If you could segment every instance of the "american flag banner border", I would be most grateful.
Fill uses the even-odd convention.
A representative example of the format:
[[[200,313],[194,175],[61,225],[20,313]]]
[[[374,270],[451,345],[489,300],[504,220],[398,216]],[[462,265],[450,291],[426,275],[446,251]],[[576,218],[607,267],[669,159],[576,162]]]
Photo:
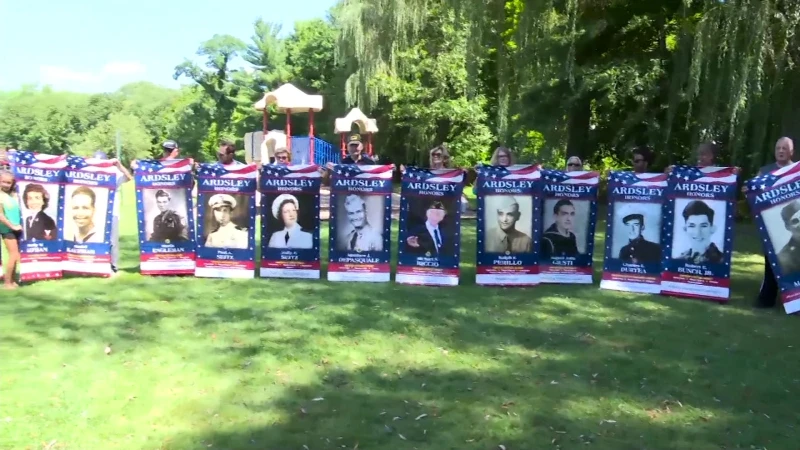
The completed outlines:
[[[51,203],[55,205],[56,213],[54,220],[56,229],[63,221],[64,210],[61,201],[63,194],[64,169],[67,165],[67,155],[53,155],[20,150],[8,152],[9,166],[17,181],[17,193],[19,197],[20,206],[24,208],[24,193],[23,184],[27,185],[33,183],[42,185],[48,193]],[[51,279],[58,279],[63,277],[63,264],[64,252],[63,241],[58,230],[53,230],[53,240],[28,240],[24,234],[19,244],[20,254],[20,282],[26,282]],[[55,196],[51,193],[55,186]],[[25,225],[23,216],[23,228]]]
[[[476,180],[477,205],[476,236],[476,284],[486,286],[528,287],[540,284],[538,264],[541,229],[542,196],[541,192],[542,178],[542,167],[538,164],[521,164],[505,167],[480,164],[476,169],[478,176]],[[513,254],[493,254],[485,252],[484,245],[488,225],[485,220],[487,195],[507,195],[517,197],[529,197],[531,201],[531,230],[522,230],[531,237],[531,251],[527,253]],[[508,182],[496,187],[487,187],[486,181],[503,181]],[[496,264],[503,262],[509,265]],[[515,187],[500,187],[506,185]]]
[[[212,163],[201,163],[197,165],[197,198],[196,219],[197,227],[195,276],[205,278],[226,278],[251,279],[255,277],[256,206],[255,197],[259,169],[256,164],[226,166],[217,162]],[[246,198],[247,238],[247,248],[207,247],[203,238],[206,234],[205,223],[206,214],[215,214],[209,209],[208,201],[217,194],[230,195]]]
[[[608,188],[607,192],[608,200],[605,247],[603,262],[603,271],[600,288],[605,289],[629,292],[657,294],[661,293],[661,257],[658,258],[658,263],[643,268],[643,272],[629,273],[623,273],[621,268],[617,268],[618,260],[613,255],[614,217],[618,203],[658,203],[663,218],[664,205],[669,175],[665,173],[637,173],[630,171],[610,171],[608,177]],[[638,193],[628,195],[637,197],[638,201],[625,199],[626,195],[618,195],[613,192],[618,187],[634,188]],[[662,246],[662,239],[658,240],[657,245]],[[659,237],[662,231],[659,226]]]
[[[194,275],[196,266],[196,253],[195,218],[194,200],[192,195],[194,160],[190,158],[175,159],[159,161],[150,159],[137,161],[137,167],[133,174],[136,191],[138,234],[140,253],[140,274],[145,275],[161,276],[174,275]],[[183,190],[186,200],[188,242],[170,243],[148,242],[145,220],[144,207],[144,191],[159,189],[176,189]],[[143,178],[152,175],[163,175],[165,180],[154,183],[144,183]]]
[[[543,216],[547,214],[545,203],[548,198],[589,201],[589,214],[586,235],[586,252],[575,257],[569,266],[555,265],[552,257],[548,260],[542,256],[540,247],[539,267],[540,279],[542,283],[564,284],[593,284],[593,264],[594,240],[597,216],[597,202],[600,174],[595,171],[567,171],[544,169],[542,173],[543,184],[542,189],[542,207]],[[559,185],[570,188],[576,196],[564,196],[562,192],[556,192],[548,187],[551,185]],[[543,238],[545,231],[543,218],[541,225]]]
[[[331,175],[331,185],[329,231],[329,257],[327,277],[329,281],[360,282],[389,282],[391,277],[390,259],[391,255],[392,191],[392,179],[395,165],[355,165],[340,164],[332,166]],[[383,251],[365,251],[357,254],[336,250],[338,203],[338,197],[351,194],[363,196],[374,195],[382,196],[384,208],[382,229]]]
[[[755,220],[766,258],[771,267],[779,288],[779,295],[785,311],[788,315],[800,312],[800,273],[785,274],[777,255],[764,218],[763,211],[784,206],[800,199],[800,162],[795,162],[786,166],[755,177],[746,182],[746,196],[749,208]]]
[[[410,166],[406,167],[401,186],[401,203],[399,217],[398,249],[395,282],[402,284],[438,286],[458,286],[460,271],[461,217],[461,199],[465,172],[461,169],[428,169]],[[411,209],[411,197],[422,198],[429,202],[438,200],[455,199],[453,210],[448,208],[445,218],[452,228],[453,235],[444,238],[453,238],[454,254],[437,256],[427,254],[418,258],[403,251],[408,234],[407,226]],[[422,258],[431,265],[424,266],[417,263]],[[441,191],[432,191],[435,185],[440,186]],[[440,196],[430,194],[433,192],[442,192]],[[413,187],[424,182],[425,186]]]
[[[730,274],[733,243],[733,228],[738,176],[735,168],[718,166],[700,167],[685,165],[675,165],[669,174],[662,226],[662,242],[663,246],[661,295],[715,301],[723,303],[730,299]],[[675,217],[676,200],[680,198],[698,200],[719,200],[725,202],[726,211],[725,215],[722,264],[703,265],[704,269],[685,268],[686,264],[673,260],[672,251],[674,236],[673,232],[675,220],[682,220]],[[724,195],[715,195],[711,197],[690,196],[675,189],[679,183],[701,184],[716,188],[725,187]],[[679,270],[693,271],[679,274]],[[703,274],[698,274],[697,270],[702,270]]]
[[[318,165],[288,165],[264,164],[260,169],[261,219],[260,223],[261,249],[261,259],[259,267],[259,277],[267,278],[319,279],[321,275],[321,243],[320,234],[321,230],[320,209],[322,177]],[[268,246],[272,232],[268,227],[268,215],[272,215],[271,206],[268,201],[272,194],[302,195],[313,198],[313,220],[311,233],[314,247],[307,249],[273,249]]]

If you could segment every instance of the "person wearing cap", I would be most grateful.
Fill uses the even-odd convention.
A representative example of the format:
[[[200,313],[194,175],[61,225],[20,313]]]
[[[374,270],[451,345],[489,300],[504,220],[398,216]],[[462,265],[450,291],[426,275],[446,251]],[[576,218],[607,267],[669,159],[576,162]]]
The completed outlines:
[[[166,140],[162,145],[162,156],[159,160],[161,161],[173,159],[177,159],[180,154],[180,150],[179,146],[177,142],[173,140]]]
[[[235,198],[228,194],[214,194],[209,200],[208,206],[213,210],[213,218],[217,225],[213,232],[209,233],[205,243],[205,247],[218,248],[225,248],[244,249],[248,248],[249,243],[249,239],[248,231],[239,227],[231,221],[231,211],[236,208],[237,202]]]
[[[235,157],[236,148],[234,142],[230,140],[226,139],[222,139],[219,144],[218,153],[217,151],[218,162],[224,166],[240,166],[245,164],[234,159]]]
[[[118,159],[112,159],[119,170],[116,176],[116,181],[117,191],[114,202],[112,220],[111,245],[111,268],[113,273],[118,273],[119,253],[119,224],[121,213],[120,189],[123,184],[133,179],[132,175],[121,163]],[[101,150],[97,150],[92,157],[105,160],[109,159],[107,153]]]
[[[685,260],[691,264],[717,264],[722,263],[724,255],[715,244],[710,240],[716,229],[714,222],[714,218],[715,214],[714,210],[703,201],[699,200],[691,200],[684,208],[682,215],[685,222],[683,230],[689,242],[689,248],[683,251],[677,259]],[[676,240],[676,244],[681,241]]]
[[[485,199],[487,215],[496,210],[497,227],[488,227],[484,241],[484,251],[488,253],[508,254],[529,253],[532,247],[532,241],[529,235],[515,228],[521,216],[518,200],[512,196],[504,195],[502,196],[490,196]]]
[[[410,231],[406,241],[406,248],[409,252],[428,256],[453,255],[455,251],[454,240],[452,234],[449,230],[443,230],[441,225],[447,214],[444,204],[439,201],[433,201],[426,210],[426,220],[424,224]]]
[[[543,258],[558,257],[573,257],[578,255],[577,238],[573,231],[576,218],[576,209],[571,201],[566,199],[561,199],[556,202],[553,209],[553,214],[554,220],[553,224],[544,231],[541,242],[541,254]]]
[[[639,264],[656,263],[660,261],[661,257],[661,248],[659,244],[646,240],[642,234],[645,229],[645,224],[644,215],[639,213],[633,213],[623,216],[622,223],[626,229],[627,227],[629,243],[621,248],[618,257],[622,262],[633,264]]]
[[[363,143],[361,142],[361,138],[359,134],[354,134],[350,136],[347,147],[349,155],[342,159],[341,164],[375,165],[375,162],[368,156],[363,154]]]
[[[344,251],[364,252],[369,251],[383,251],[384,243],[382,233],[372,227],[367,220],[367,210],[365,200],[360,196],[353,194],[349,194],[345,199],[343,205],[349,226],[341,227],[337,240],[337,246],[339,250]]]
[[[313,238],[312,234],[302,230],[298,222],[299,201],[295,196],[288,194],[281,194],[272,203],[272,216],[283,223],[283,229],[272,233],[267,247],[278,248],[309,249],[313,247]]]
[[[775,306],[777,297],[779,292],[779,287],[768,258],[764,256],[764,276],[756,302],[756,307],[763,308],[770,308]],[[774,154],[775,162],[764,166],[759,170],[758,175],[763,175],[787,166],[793,163],[793,152],[794,154],[793,140],[787,137],[782,137],[775,143]],[[794,254],[794,250],[785,254],[787,255]],[[782,270],[787,274],[786,269],[782,266]],[[785,225],[787,220],[784,218]]]

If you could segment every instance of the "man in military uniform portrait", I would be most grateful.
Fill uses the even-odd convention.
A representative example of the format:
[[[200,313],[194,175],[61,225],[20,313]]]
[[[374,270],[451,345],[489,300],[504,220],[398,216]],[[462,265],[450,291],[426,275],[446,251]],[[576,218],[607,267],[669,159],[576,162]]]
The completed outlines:
[[[644,215],[636,213],[624,215],[622,222],[628,232],[628,243],[620,249],[619,255],[619,259],[626,263],[637,264],[655,263],[660,261],[661,255],[661,249],[660,245],[645,239],[642,234],[645,229]]]
[[[343,205],[348,222],[348,225],[342,228],[338,235],[337,244],[338,250],[347,251],[363,252],[372,251],[382,251],[384,242],[382,234],[367,222],[367,216],[366,203],[363,198],[357,195],[351,194],[346,197]]]
[[[215,225],[212,232],[208,234],[205,244],[206,247],[215,248],[223,248],[244,249],[248,248],[249,240],[249,234],[247,230],[240,227],[231,221],[232,211],[237,207],[237,202],[235,198],[228,194],[215,194],[210,197],[208,204],[213,213],[213,221]]]
[[[544,231],[541,243],[541,254],[543,258],[558,257],[573,257],[579,254],[576,237],[573,231],[576,219],[576,209],[573,203],[569,200],[565,199],[560,199],[553,208],[554,223]]]
[[[489,196],[485,199],[487,215],[487,229],[484,241],[484,251],[488,253],[502,253],[506,254],[527,253],[531,251],[532,241],[529,235],[516,229],[516,225],[521,216],[519,204],[515,197],[505,195]],[[496,215],[497,226],[489,226],[488,218],[492,215]]]
[[[717,264],[723,261],[723,254],[710,239],[717,229],[714,223],[715,211],[702,200],[692,200],[685,207],[682,213],[684,224],[683,230],[689,242],[689,248],[681,252],[677,259],[685,260],[692,264]],[[674,246],[686,239],[679,240],[678,236],[674,236]]]
[[[428,256],[449,255],[455,255],[455,251],[454,238],[450,230],[444,230],[442,224],[447,214],[444,204],[439,201],[433,201],[426,210],[426,220],[424,224],[409,231],[409,234],[406,239],[406,250],[412,253]]]
[[[188,241],[188,230],[185,224],[184,218],[179,215],[174,209],[170,208],[171,196],[166,190],[158,190],[155,194],[156,205],[160,213],[153,219],[153,232],[148,240],[152,242],[161,242],[168,243]]]
[[[778,263],[782,273],[785,275],[800,273],[800,200],[794,200],[782,208],[781,215],[785,227],[791,234],[790,239],[777,254]]]

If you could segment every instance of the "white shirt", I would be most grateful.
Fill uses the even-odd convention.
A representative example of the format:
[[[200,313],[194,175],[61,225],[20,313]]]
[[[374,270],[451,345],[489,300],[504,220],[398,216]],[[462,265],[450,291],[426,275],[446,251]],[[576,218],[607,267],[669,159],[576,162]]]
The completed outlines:
[[[426,221],[425,225],[436,247],[438,253],[439,253],[441,242],[442,237],[441,230],[439,230],[438,226],[439,225],[435,226]],[[439,239],[437,239],[436,234],[437,229],[439,235]]]
[[[113,219],[119,219],[120,215],[120,207],[121,203],[120,198],[120,187],[130,179],[122,172],[120,170],[117,174],[116,179],[117,190],[115,196],[113,210]]]
[[[268,246],[274,248],[286,248],[309,249],[313,247],[313,235],[310,233],[302,231],[299,225],[295,224],[289,229],[283,228],[285,229],[272,233]],[[286,237],[288,233],[288,242]]]

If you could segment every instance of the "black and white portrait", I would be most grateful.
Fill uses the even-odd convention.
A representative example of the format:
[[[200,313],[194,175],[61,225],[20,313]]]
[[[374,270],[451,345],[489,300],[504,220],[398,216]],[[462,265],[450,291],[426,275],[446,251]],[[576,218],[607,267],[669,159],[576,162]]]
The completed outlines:
[[[800,200],[793,201],[772,207],[761,212],[761,214],[775,253],[781,272],[785,275],[800,273]]]
[[[336,200],[336,213],[337,227],[336,248],[340,251],[366,252],[371,251],[383,251],[384,247],[383,231],[383,225],[385,210],[385,197],[381,195],[369,195],[339,194]]]
[[[57,216],[59,197],[59,184],[43,184],[21,180],[18,185],[21,201],[24,239],[33,241],[42,240],[55,240],[57,236]]]
[[[613,235],[607,238],[612,238],[611,257],[619,259],[626,263],[635,264],[659,263],[662,255],[660,242],[662,219],[662,205],[658,203],[624,202],[615,202],[613,216]]]
[[[404,251],[414,254],[434,257],[442,255],[453,256],[456,252],[456,227],[454,215],[457,207],[458,201],[454,198],[433,199],[428,197],[416,197],[409,197],[408,203],[409,211],[405,222],[407,229]]]
[[[155,242],[171,243],[189,241],[188,215],[185,190],[178,188],[173,189],[143,189],[143,201],[146,236],[148,241]]]
[[[483,219],[485,233],[483,245],[483,251],[487,253],[512,254],[527,253],[532,252],[532,234],[533,212],[531,196],[487,195],[484,199],[484,215]]]
[[[245,249],[249,247],[250,218],[248,201],[251,196],[244,194],[209,193],[200,193],[197,201],[205,203],[203,222],[203,240],[205,247],[220,248]]]
[[[672,250],[672,259],[683,260],[691,264],[718,264],[723,262],[724,257],[723,248],[727,204],[721,200],[700,200],[681,198],[675,199]]]
[[[107,188],[71,185],[67,185],[65,189],[64,222],[64,239],[78,243],[100,243],[104,241],[109,191]]]
[[[586,253],[588,229],[590,218],[590,207],[592,203],[588,200],[554,199],[545,199],[543,211],[543,231],[540,250],[541,258],[558,257],[572,257]]]
[[[316,202],[315,194],[309,193],[285,194],[264,194],[265,208],[265,213],[268,214],[265,226],[269,236],[268,247],[273,248],[306,249],[313,249],[313,236],[311,226],[314,222]]]

